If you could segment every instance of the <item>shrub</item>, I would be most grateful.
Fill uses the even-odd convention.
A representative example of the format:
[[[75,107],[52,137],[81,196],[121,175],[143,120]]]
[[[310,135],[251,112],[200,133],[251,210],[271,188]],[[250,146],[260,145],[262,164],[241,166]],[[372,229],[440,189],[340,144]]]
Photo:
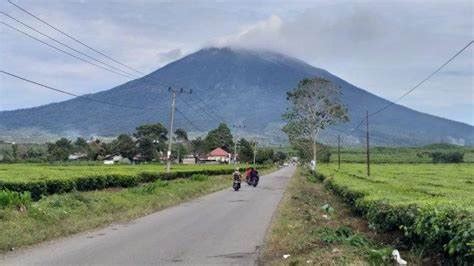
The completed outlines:
[[[44,181],[20,182],[16,181],[10,182],[0,181],[0,190],[7,190],[19,192],[30,192],[32,200],[39,200],[43,195],[47,195],[70,192],[75,190],[80,191],[86,191],[106,188],[109,187],[131,187],[136,186],[140,183],[147,183],[159,180],[170,180],[178,178],[190,178],[194,180],[205,180],[212,175],[218,175],[231,174],[234,169],[210,169],[187,171],[177,171],[169,173],[147,172],[143,172],[133,176],[117,175],[109,175],[87,176],[77,178],[65,179],[48,179]],[[259,169],[264,169],[269,166],[259,166]]]
[[[0,208],[4,208],[11,207],[13,206],[18,208],[23,207],[28,207],[30,204],[32,200],[31,195],[29,192],[21,192],[23,193],[13,191],[3,190],[1,191],[0,192]]]
[[[404,234],[404,241],[409,245],[431,251],[443,253],[448,261],[460,265],[471,265],[474,261],[474,252],[472,243],[474,243],[474,220],[472,214],[465,211],[453,209],[440,209],[429,206],[423,208],[415,205],[401,206],[394,206],[384,202],[366,200],[363,193],[352,191],[349,187],[337,184],[330,178],[326,178],[324,182],[326,187],[342,198],[346,202],[357,212],[365,217],[371,226],[381,231],[390,231],[401,230]]]
[[[208,175],[198,174],[193,174],[190,178],[191,180],[196,181],[205,181],[209,179],[209,176]]]
[[[429,153],[429,155],[432,159],[433,164],[434,163],[460,163],[464,161],[464,153],[455,151],[456,152],[433,152]]]

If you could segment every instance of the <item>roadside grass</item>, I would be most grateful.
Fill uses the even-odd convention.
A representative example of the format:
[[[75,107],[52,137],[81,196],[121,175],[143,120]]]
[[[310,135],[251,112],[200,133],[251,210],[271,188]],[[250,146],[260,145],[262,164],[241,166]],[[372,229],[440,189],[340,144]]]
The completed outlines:
[[[169,180],[157,180],[151,183],[147,183],[131,188],[111,188],[100,190],[81,192],[76,191],[68,193],[45,196],[38,201],[33,202],[27,193],[22,194],[5,191],[0,194],[0,203],[4,201],[4,206],[0,205],[0,253],[19,247],[33,244],[116,223],[126,222],[183,202],[220,190],[231,187],[232,177],[228,175],[220,175],[212,176],[196,174],[189,178]],[[269,167],[261,170],[262,175],[275,171],[276,167]]]
[[[6,251],[18,247],[32,244],[68,235],[118,222],[124,222],[162,209],[230,186],[231,179],[227,176],[206,176],[200,175],[192,178],[167,181],[160,180],[133,188],[123,189],[108,189],[99,191],[83,192],[74,192],[49,196],[30,204],[25,208],[10,207],[0,210],[0,251]]]
[[[348,206],[343,203],[339,198],[324,188],[323,184],[315,180],[308,179],[300,168],[292,178],[269,231],[267,235],[266,243],[260,257],[260,264],[265,265],[378,265],[391,264],[390,257],[393,247],[398,246],[399,242],[396,235],[377,233],[370,229],[366,221],[352,213]],[[421,264],[421,257],[408,252],[402,252],[402,258],[407,260],[409,264]],[[287,254],[291,255],[287,259],[282,258]]]

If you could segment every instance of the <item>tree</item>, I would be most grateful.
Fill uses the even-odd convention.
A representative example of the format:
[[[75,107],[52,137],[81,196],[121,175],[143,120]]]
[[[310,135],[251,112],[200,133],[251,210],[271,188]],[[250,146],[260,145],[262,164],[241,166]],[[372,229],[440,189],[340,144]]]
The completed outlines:
[[[174,133],[176,137],[177,140],[180,141],[186,141],[184,142],[188,141],[188,137],[187,132],[183,129],[180,128],[176,129]]]
[[[269,148],[260,148],[257,150],[256,157],[256,163],[259,164],[263,164],[272,163],[273,161],[274,152],[273,149]]]
[[[98,139],[97,139],[93,141],[91,141],[88,145],[87,152],[87,156],[89,160],[97,160],[101,158],[99,157],[104,157],[107,153],[107,149],[106,144],[102,142]]]
[[[221,123],[216,129],[210,131],[207,135],[205,139],[205,140],[207,151],[209,151],[219,147],[224,149],[224,150],[228,151],[232,150],[234,144],[233,139],[233,137],[229,128],[225,123]]]
[[[238,152],[239,156],[239,160],[242,162],[252,162],[253,160],[253,147],[251,143],[244,138],[241,138],[238,142],[239,151]]]
[[[187,154],[188,152],[186,146],[181,143],[177,143],[177,144],[173,146],[171,155],[172,159],[177,159],[180,161],[177,163],[181,163],[182,161],[183,156]]]
[[[136,152],[136,145],[132,138],[129,135],[125,134],[121,134],[111,144],[111,149],[113,153],[120,154],[124,157],[131,159],[132,159]]]
[[[138,150],[139,152],[142,156],[145,161],[151,161],[155,158],[157,157],[158,151],[156,147],[156,143],[150,138],[143,138],[139,141]]]
[[[71,142],[71,141],[65,138],[60,139],[54,143],[48,143],[47,146],[48,155],[48,159],[52,161],[66,161],[68,158],[69,154],[73,151],[74,147]]]
[[[206,153],[207,149],[205,141],[200,137],[197,138],[191,141],[191,151],[195,156],[200,155]]]
[[[88,143],[87,142],[84,138],[79,137],[75,140],[74,145],[74,149],[79,152],[86,152],[88,147]]]
[[[168,133],[167,129],[160,123],[156,124],[149,124],[140,126],[136,128],[136,133],[133,134],[137,138],[138,146],[138,150],[141,154],[145,160],[150,161],[157,156],[158,152],[166,150],[166,142],[168,139],[167,135]]]
[[[347,109],[340,100],[341,92],[339,88],[329,81],[321,78],[313,78],[300,81],[298,87],[287,93],[287,98],[290,103],[290,109],[283,115],[287,123],[282,130],[287,134],[292,145],[300,140],[311,140],[312,154],[314,164],[312,170],[316,171],[318,138],[320,132],[329,126],[339,122],[348,122]]]
[[[278,152],[274,153],[273,160],[274,162],[278,162],[279,164],[283,164],[287,158],[288,157],[287,154],[281,151],[276,151]]]
[[[136,128],[136,133],[134,133],[134,136],[139,140],[145,138],[150,138],[150,139],[155,141],[156,142],[161,142],[165,143],[168,139],[167,135],[169,131],[160,123],[156,123],[158,124],[148,124],[142,125]]]
[[[11,153],[13,161],[17,161],[19,156],[18,153],[18,144],[13,143],[11,147],[12,149],[12,153]]]

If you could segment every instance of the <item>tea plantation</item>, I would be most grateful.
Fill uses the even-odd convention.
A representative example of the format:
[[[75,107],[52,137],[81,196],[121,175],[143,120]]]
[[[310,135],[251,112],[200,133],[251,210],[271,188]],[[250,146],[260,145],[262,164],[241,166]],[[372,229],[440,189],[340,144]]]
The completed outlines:
[[[150,182],[159,179],[166,180],[178,178],[188,177],[194,174],[216,175],[229,174],[233,172],[233,165],[186,165],[174,166],[171,173],[166,173],[164,165],[157,164],[139,165],[100,165],[96,164],[86,165],[60,165],[38,164],[0,164],[0,189],[21,192],[29,191],[33,199],[39,199],[42,195],[46,195],[69,192],[75,190],[84,191],[107,188],[108,187],[132,187],[144,182]]]
[[[346,163],[338,171],[337,164],[320,164],[318,178],[324,180],[325,185],[353,207],[358,212],[367,218],[373,228],[383,231],[402,231],[406,244],[435,253],[444,253],[448,259],[456,263],[464,264],[473,262],[474,224],[474,164],[373,164],[370,178],[366,174],[366,164]]]

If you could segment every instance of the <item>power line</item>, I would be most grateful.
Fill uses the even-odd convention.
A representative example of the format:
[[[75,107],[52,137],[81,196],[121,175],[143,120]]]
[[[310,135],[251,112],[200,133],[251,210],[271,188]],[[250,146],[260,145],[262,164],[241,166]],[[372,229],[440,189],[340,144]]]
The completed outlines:
[[[71,53],[39,39],[33,36],[28,33],[21,30],[9,24],[4,22],[0,22],[0,23],[9,28],[23,34],[28,37],[47,46],[60,52],[70,56],[84,62],[100,68],[118,75],[128,78],[135,78],[132,76],[126,75],[98,64],[95,63],[88,60],[75,55]]]
[[[194,128],[199,131],[203,132],[205,130],[203,130],[192,122],[180,109],[176,108],[175,110]]]
[[[62,89],[58,89],[38,82],[20,76],[6,71],[0,70],[0,73],[13,77],[32,84],[57,92],[68,95],[95,102],[103,104],[111,105],[112,106],[126,108],[140,110],[144,110],[144,108],[142,107],[131,106],[119,104],[117,104],[88,97],[84,95],[79,95]],[[149,108],[147,109],[151,109],[153,108]]]
[[[146,75],[145,73],[134,68],[113,58],[105,53],[100,51],[85,43],[77,38],[55,26],[43,19],[34,14],[25,8],[8,0],[8,4],[9,3],[18,9],[32,17],[51,28],[67,37],[72,40],[93,51],[122,66],[126,68],[142,75]],[[163,86],[166,87],[170,86],[174,87],[177,85],[155,79],[157,78],[150,76],[148,77],[152,79]],[[223,117],[215,113],[211,113],[211,115],[223,121],[227,121]],[[104,62],[93,57],[80,52],[82,54],[95,61]],[[197,99],[205,104],[203,100],[196,96]],[[128,75],[132,75],[130,73],[120,70]],[[111,67],[108,63],[107,66]],[[78,51],[74,49],[74,51]]]
[[[124,71],[121,69],[116,67],[96,58],[89,55],[74,48],[40,31],[32,26],[31,26],[12,16],[4,12],[0,11],[0,13],[9,18],[32,30],[37,33],[44,37],[45,37],[73,51],[84,56],[97,62],[107,66],[120,72],[125,74],[126,75],[133,76],[134,74]]]
[[[373,116],[385,110],[395,104],[402,99],[408,95],[427,81],[435,75],[458,56],[470,46],[474,43],[474,40],[472,40],[460,50],[457,52],[440,66],[435,70],[432,72],[425,78],[419,82],[413,87],[407,91],[399,97],[393,101],[389,102],[388,104],[381,108],[369,114],[368,116]],[[356,126],[356,130],[357,129],[363,124],[364,120],[363,120]]]
[[[24,8],[8,0],[8,4],[9,3],[30,16],[41,22],[60,33],[64,35],[78,43],[99,54],[120,65],[140,74],[144,75],[146,74],[142,72],[121,62],[102,52],[92,47],[81,41],[77,38],[65,32],[57,27],[52,25],[46,21],[33,14]]]

